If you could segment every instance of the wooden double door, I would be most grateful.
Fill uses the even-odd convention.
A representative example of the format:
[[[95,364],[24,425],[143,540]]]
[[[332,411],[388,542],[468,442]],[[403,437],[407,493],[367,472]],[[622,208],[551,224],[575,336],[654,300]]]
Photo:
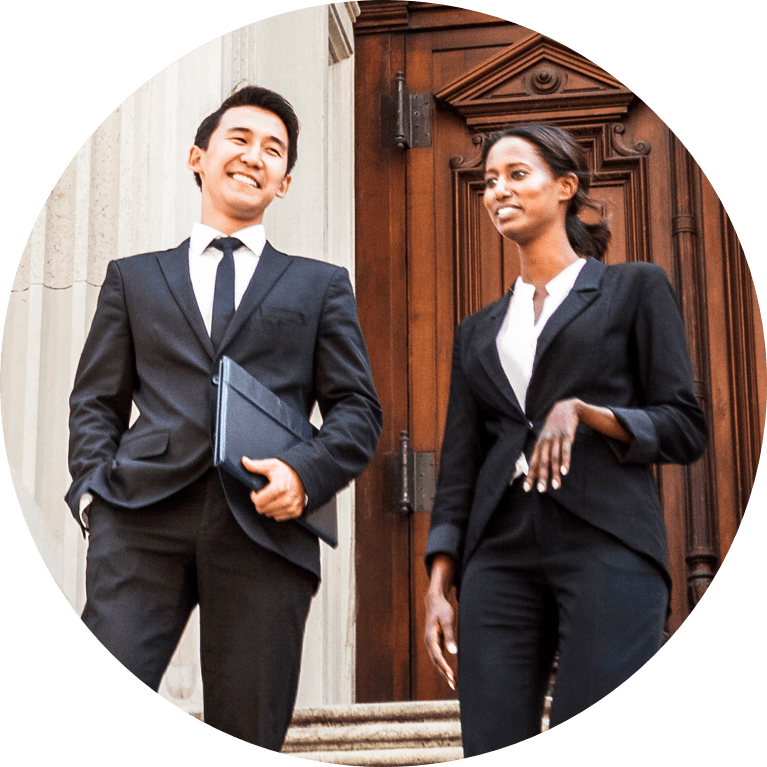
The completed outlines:
[[[594,176],[593,195],[610,218],[613,235],[607,262],[650,261],[664,267],[678,294],[686,326],[697,393],[710,421],[711,439],[704,458],[689,467],[669,466],[656,471],[668,529],[673,587],[670,633],[677,629],[710,583],[736,532],[750,492],[759,455],[765,404],[765,362],[763,336],[754,290],[738,239],[712,187],[680,142],[646,105],[612,76],[573,51],[527,28],[473,12],[434,4],[377,2],[364,2],[356,27],[356,288],[361,320],[370,350],[375,380],[385,411],[384,433],[375,461],[357,482],[355,533],[357,597],[357,701],[446,699],[454,695],[430,666],[422,640],[426,575],[423,563],[433,476],[438,464],[448,396],[453,329],[463,317],[501,296],[518,275],[517,247],[500,237],[482,208],[481,134],[515,122],[551,122],[571,130],[586,149]],[[402,432],[407,432],[416,482],[403,482]]]

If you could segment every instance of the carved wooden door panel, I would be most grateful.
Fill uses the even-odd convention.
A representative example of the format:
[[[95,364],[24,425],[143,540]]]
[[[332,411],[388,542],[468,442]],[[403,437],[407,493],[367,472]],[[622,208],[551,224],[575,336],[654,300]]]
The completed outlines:
[[[429,524],[428,508],[404,516],[395,511],[396,484],[391,466],[401,430],[407,430],[413,451],[439,456],[448,394],[453,330],[459,319],[500,297],[519,274],[516,247],[499,236],[482,206],[482,169],[478,166],[481,135],[500,126],[524,122],[550,122],[572,130],[587,151],[594,177],[593,194],[611,221],[613,236],[607,263],[643,260],[662,265],[678,292],[688,334],[697,392],[712,424],[712,441],[706,455],[692,467],[664,467],[656,473],[668,528],[673,583],[671,633],[680,625],[710,582],[733,537],[747,500],[758,458],[764,414],[765,364],[760,321],[745,261],[724,210],[698,167],[660,119],[624,86],[593,63],[533,30],[471,12],[431,4],[368,2],[358,22],[356,46],[357,98],[357,298],[386,418],[379,456],[357,485],[357,659],[358,701],[451,698],[452,693],[431,668],[422,641],[426,576],[422,561]]]

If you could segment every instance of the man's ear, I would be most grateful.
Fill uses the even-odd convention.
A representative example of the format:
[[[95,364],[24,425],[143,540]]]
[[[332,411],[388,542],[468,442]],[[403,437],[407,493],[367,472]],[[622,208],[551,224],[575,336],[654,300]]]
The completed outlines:
[[[570,172],[562,176],[558,179],[560,186],[560,199],[563,201],[568,201],[572,199],[577,192],[579,183],[576,175]]]
[[[280,183],[279,189],[275,196],[279,198],[284,198],[287,193],[289,187],[292,180],[292,178],[290,175],[286,175]]]
[[[187,167],[194,172],[199,173],[200,171],[202,150],[198,146],[194,145],[190,148],[187,163]]]

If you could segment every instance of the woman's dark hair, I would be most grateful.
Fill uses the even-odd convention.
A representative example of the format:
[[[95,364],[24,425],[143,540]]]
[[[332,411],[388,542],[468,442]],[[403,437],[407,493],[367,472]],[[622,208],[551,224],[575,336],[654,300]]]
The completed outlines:
[[[510,137],[522,138],[534,145],[539,155],[557,179],[572,172],[578,179],[578,188],[569,205],[566,218],[566,232],[571,246],[579,255],[603,260],[611,235],[608,223],[604,218],[594,224],[587,224],[579,216],[579,212],[584,209],[599,210],[598,206],[589,198],[591,175],[587,165],[585,152],[570,133],[556,126],[540,124],[524,124],[503,129],[486,136],[482,149],[482,164],[484,168],[490,150],[498,141]]]
[[[207,150],[210,138],[217,128],[224,113],[230,109],[244,106],[257,107],[273,113],[282,121],[285,126],[288,138],[287,168],[286,173],[290,173],[294,166],[297,158],[297,145],[299,130],[299,123],[292,105],[281,95],[264,87],[256,86],[245,86],[233,93],[221,104],[219,108],[204,119],[198,128],[193,144],[203,150]],[[201,181],[198,173],[195,173],[195,180],[200,187]]]

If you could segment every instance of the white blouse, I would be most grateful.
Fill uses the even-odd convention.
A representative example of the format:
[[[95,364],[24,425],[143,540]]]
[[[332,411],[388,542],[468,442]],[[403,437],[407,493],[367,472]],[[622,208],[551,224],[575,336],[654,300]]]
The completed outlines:
[[[524,413],[527,390],[530,382],[538,339],[548,320],[572,289],[580,271],[586,263],[586,258],[579,259],[564,269],[545,285],[546,294],[542,310],[536,323],[533,299],[536,287],[523,281],[521,275],[516,281],[506,314],[496,339],[497,348],[502,366]],[[527,474],[529,468],[523,452],[517,460],[512,480],[523,474]]]

